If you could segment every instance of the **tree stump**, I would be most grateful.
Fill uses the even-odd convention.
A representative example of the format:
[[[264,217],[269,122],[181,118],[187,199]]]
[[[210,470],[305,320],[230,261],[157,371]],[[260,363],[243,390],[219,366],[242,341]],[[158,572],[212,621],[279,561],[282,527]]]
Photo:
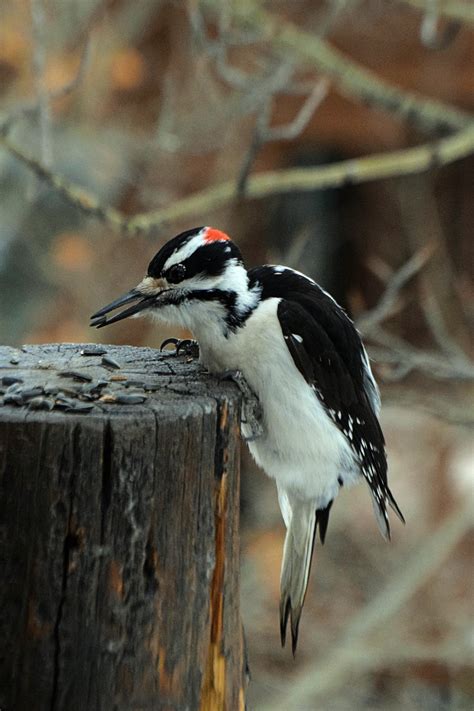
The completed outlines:
[[[245,669],[239,606],[239,395],[234,385],[213,380],[192,359],[142,348],[64,345],[0,348],[1,403],[0,410],[0,580],[0,708],[4,711],[131,711],[148,709],[233,710],[244,708]]]

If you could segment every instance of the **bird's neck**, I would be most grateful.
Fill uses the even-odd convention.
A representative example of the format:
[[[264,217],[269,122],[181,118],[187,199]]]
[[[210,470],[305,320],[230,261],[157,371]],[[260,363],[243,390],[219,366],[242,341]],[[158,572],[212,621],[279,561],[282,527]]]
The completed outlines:
[[[247,272],[242,265],[233,264],[228,266],[223,277],[217,285],[194,292],[193,296],[183,307],[181,315],[186,323],[186,327],[190,329],[198,341],[208,341],[211,345],[214,339],[227,338],[245,325],[246,320],[258,304],[260,292],[254,285],[250,285]]]

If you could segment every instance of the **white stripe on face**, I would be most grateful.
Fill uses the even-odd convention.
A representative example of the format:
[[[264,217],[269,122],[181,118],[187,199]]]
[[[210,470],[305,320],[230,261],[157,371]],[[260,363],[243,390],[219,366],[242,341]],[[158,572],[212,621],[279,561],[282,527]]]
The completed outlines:
[[[205,235],[205,228],[198,233],[198,234],[194,236],[177,251],[172,254],[165,263],[162,270],[165,271],[175,264],[181,263],[189,257],[201,246],[205,245],[204,233]]]

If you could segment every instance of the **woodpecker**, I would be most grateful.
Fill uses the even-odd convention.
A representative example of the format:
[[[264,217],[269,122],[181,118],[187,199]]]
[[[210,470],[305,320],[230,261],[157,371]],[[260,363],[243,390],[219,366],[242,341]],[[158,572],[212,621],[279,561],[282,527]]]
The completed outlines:
[[[388,486],[384,437],[379,423],[380,397],[365,348],[353,323],[334,299],[309,277],[286,266],[265,265],[246,270],[239,249],[224,232],[207,226],[188,230],[168,241],[151,260],[146,275],[140,284],[93,315],[91,325],[99,328],[137,314],[146,314],[190,330],[199,343],[200,362],[212,373],[239,371],[258,398],[262,412],[262,433],[253,439],[247,423],[243,423],[242,430],[255,461],[276,483],[280,508],[287,530],[284,544],[280,586],[280,621],[281,643],[285,644],[287,625],[290,618],[293,655],[296,651],[299,623],[307,587],[316,533],[324,544],[331,506],[341,487],[365,480],[371,495],[376,518],[383,537],[390,539],[388,505],[404,523],[403,516]]]

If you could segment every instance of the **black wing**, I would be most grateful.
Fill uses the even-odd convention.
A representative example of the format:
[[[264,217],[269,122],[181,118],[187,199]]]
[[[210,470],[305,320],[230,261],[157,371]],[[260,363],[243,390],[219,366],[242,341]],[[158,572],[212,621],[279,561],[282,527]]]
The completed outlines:
[[[383,535],[390,538],[390,529],[386,507],[387,501],[402,520],[402,515],[390,491],[387,481],[387,464],[384,438],[375,410],[374,389],[363,346],[356,329],[341,307],[315,283],[293,270],[270,267],[261,267],[250,271],[250,279],[262,285],[262,298],[280,297],[278,316],[284,337],[295,364],[314,391],[329,416],[345,436],[360,465],[361,471],[369,486],[373,499],[376,516]]]

